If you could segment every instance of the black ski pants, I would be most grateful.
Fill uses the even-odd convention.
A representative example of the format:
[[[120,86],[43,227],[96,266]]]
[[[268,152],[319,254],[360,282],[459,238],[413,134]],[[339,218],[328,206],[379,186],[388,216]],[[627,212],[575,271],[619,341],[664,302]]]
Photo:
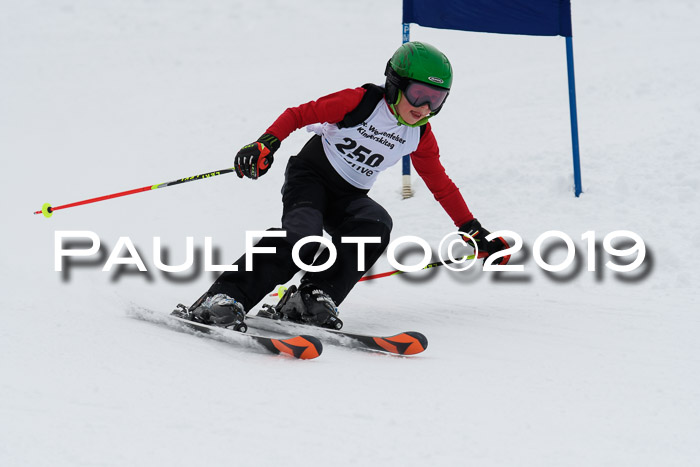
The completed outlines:
[[[343,179],[329,163],[323,149],[320,136],[313,136],[298,155],[290,158],[286,169],[282,195],[283,206],[282,229],[275,228],[267,230],[286,230],[286,237],[262,237],[255,247],[275,247],[275,253],[257,253],[252,255],[252,271],[246,271],[245,253],[234,264],[238,266],[238,271],[223,273],[208,290],[212,293],[224,293],[241,302],[248,312],[278,285],[288,282],[300,269],[292,260],[292,248],[297,241],[308,236],[322,236],[324,230],[329,234],[337,252],[337,258],[328,270],[317,272],[305,272],[301,284],[308,282],[328,293],[338,306],[362,276],[377,261],[389,243],[392,221],[386,210],[367,195],[367,191],[356,188]],[[300,250],[299,258],[306,264],[325,264],[330,254],[327,248],[320,249],[317,242],[305,244]],[[358,270],[358,243],[342,243],[342,237],[378,237],[380,242],[364,244],[364,269]]]

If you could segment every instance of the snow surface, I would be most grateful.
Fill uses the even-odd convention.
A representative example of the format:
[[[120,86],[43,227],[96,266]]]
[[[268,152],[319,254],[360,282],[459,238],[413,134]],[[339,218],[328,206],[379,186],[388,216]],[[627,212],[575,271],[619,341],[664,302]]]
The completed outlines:
[[[50,219],[30,215],[47,201],[57,205],[229,167],[238,148],[258,137],[284,108],[369,81],[382,83],[384,64],[401,40],[400,1],[162,0],[3,2],[0,11],[0,135],[2,210],[0,365],[0,465],[278,465],[691,466],[700,458],[700,356],[697,265],[692,251],[700,241],[698,220],[700,97],[697,84],[700,7],[692,0],[590,0],[572,5],[584,196],[573,197],[564,39],[480,34],[412,27],[411,38],[437,44],[453,61],[456,82],[446,107],[433,123],[446,168],[485,227],[516,231],[527,248],[513,259],[525,273],[449,272],[444,268],[361,283],[341,307],[347,330],[378,332],[421,330],[431,341],[427,352],[415,358],[398,358],[328,346],[319,360],[301,361],[242,350],[231,345],[178,332],[132,317],[137,306],[168,313],[177,302],[189,303],[210,285],[212,273],[166,275],[154,268],[152,238],[159,235],[170,252],[169,264],[183,263],[187,235],[201,251],[205,236],[211,236],[224,265],[243,251],[245,232],[279,224],[284,163],[309,136],[300,130],[285,141],[269,174],[256,182],[229,175],[58,212]],[[414,199],[401,201],[399,166],[382,176],[371,194],[395,217],[394,237],[418,234],[435,247],[454,226],[418,179]],[[642,236],[649,251],[641,271],[618,275],[603,266],[610,257],[602,253],[595,272],[587,272],[585,232],[595,230],[597,240],[620,228]],[[103,255],[65,273],[54,272],[54,233],[63,230],[96,232],[103,242]],[[577,263],[561,273],[545,274],[532,260],[534,239],[548,230],[564,231],[575,241]],[[150,273],[100,271],[120,236],[132,238]],[[549,259],[553,265],[563,259],[564,250],[555,249]],[[372,272],[391,269],[384,257]]]

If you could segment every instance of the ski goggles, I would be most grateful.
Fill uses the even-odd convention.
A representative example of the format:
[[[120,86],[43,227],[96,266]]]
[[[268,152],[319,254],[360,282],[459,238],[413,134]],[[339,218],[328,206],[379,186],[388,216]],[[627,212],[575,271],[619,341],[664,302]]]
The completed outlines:
[[[416,81],[409,81],[409,82],[404,91],[404,95],[410,104],[415,107],[420,107],[427,104],[432,112],[435,112],[440,109],[449,93],[449,89],[440,88]]]

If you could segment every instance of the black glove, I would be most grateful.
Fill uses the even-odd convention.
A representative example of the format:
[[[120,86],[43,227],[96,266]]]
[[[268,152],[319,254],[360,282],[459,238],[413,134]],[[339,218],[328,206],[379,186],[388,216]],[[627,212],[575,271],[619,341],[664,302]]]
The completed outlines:
[[[503,237],[498,237],[489,242],[485,238],[491,233],[489,231],[483,228],[477,219],[473,219],[460,227],[459,231],[470,235],[476,243],[480,251],[484,251],[487,253],[487,257],[494,253],[507,249],[509,246]],[[504,265],[510,260],[510,255],[506,255],[494,261],[494,265]],[[465,242],[470,243],[469,239],[465,237]],[[486,258],[484,258],[485,263]]]
[[[266,173],[274,160],[273,155],[281,144],[279,139],[273,135],[265,133],[255,142],[244,146],[237,154],[235,158],[234,167],[239,178],[247,177],[252,179],[256,179]]]

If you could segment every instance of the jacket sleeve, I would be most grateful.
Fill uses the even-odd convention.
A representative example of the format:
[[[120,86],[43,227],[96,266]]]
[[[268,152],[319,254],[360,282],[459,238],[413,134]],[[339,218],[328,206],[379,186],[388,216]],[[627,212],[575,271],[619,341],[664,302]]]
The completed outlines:
[[[411,160],[417,173],[425,182],[427,186],[457,227],[461,226],[474,218],[456,185],[449,177],[440,161],[439,150],[436,139],[428,122],[425,131],[417,148],[411,155]]]
[[[330,94],[313,101],[294,107],[287,108],[265,132],[276,136],[281,142],[294,131],[313,123],[336,123],[341,121],[347,113],[357,107],[366,91],[363,87],[352,89],[347,89]]]

